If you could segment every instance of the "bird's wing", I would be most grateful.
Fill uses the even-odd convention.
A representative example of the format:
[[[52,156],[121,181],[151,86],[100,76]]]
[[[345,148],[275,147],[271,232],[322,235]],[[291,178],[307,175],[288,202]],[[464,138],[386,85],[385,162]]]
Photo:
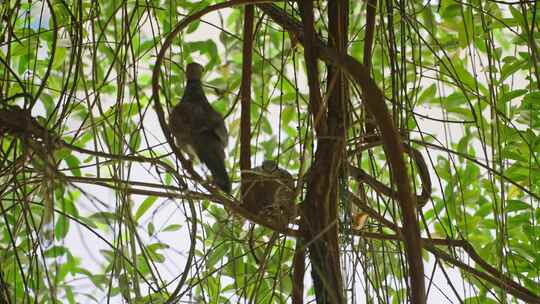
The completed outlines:
[[[208,104],[202,104],[188,103],[192,106],[193,130],[194,136],[204,133],[209,132],[219,140],[222,149],[226,148],[228,141],[228,135],[224,120],[220,114],[216,111]]]
[[[188,144],[190,143],[191,133],[193,121],[193,109],[190,104],[181,102],[174,107],[172,112],[169,118],[169,124],[171,131],[177,140],[180,145]]]
[[[226,147],[228,139],[228,133],[223,119],[220,114],[216,111],[208,104],[189,102],[182,101],[178,104],[174,108],[170,118],[170,125],[175,127],[171,130],[180,143],[190,143],[192,138],[205,134],[205,136],[214,136],[220,143],[222,150]]]
[[[228,139],[228,133],[225,124],[224,120],[220,113],[219,113],[210,106],[209,113],[209,122],[211,125],[211,127],[214,132],[219,139],[223,148],[227,147]]]

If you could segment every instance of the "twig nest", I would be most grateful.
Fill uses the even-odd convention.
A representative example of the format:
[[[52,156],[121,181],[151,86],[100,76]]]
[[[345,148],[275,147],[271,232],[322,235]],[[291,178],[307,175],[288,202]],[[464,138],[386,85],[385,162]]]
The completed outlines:
[[[294,201],[294,181],[292,175],[285,170],[278,167],[277,163],[273,160],[265,160],[261,166],[257,167],[250,171],[245,172],[243,183],[244,188],[243,201],[243,207],[255,214],[269,217],[278,222],[280,226],[286,226],[297,216],[296,207]]]

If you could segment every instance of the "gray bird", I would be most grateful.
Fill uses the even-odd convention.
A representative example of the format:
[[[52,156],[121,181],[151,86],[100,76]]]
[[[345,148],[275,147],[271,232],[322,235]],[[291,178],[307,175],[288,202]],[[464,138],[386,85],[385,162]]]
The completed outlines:
[[[224,120],[220,114],[211,107],[204,93],[201,82],[203,67],[197,63],[189,63],[186,68],[186,77],[187,81],[183,96],[180,103],[175,106],[170,116],[169,125],[172,133],[175,137],[178,146],[192,157],[196,155],[201,162],[205,164],[212,174],[214,182],[218,187],[229,194],[231,190],[231,184],[225,166],[225,154],[224,150],[227,145],[228,139],[228,135]]]
[[[284,169],[279,168],[276,162],[272,160],[265,160],[262,165],[246,173],[244,182],[245,190],[243,202],[243,207],[252,213],[259,215],[269,216],[275,220],[281,225],[286,225],[297,216],[297,212],[294,200],[294,181],[292,175]]]

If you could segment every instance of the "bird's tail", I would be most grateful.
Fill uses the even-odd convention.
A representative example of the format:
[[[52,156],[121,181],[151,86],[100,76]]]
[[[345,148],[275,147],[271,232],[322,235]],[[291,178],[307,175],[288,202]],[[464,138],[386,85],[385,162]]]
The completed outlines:
[[[205,162],[205,163],[211,172],[215,183],[221,189],[227,193],[231,193],[231,184],[223,161],[219,162],[215,162],[211,161],[213,162]]]
[[[231,184],[225,167],[224,160],[224,152],[220,146],[215,147],[207,141],[206,142],[202,141],[207,145],[196,145],[195,149],[200,160],[205,164],[212,174],[214,182],[219,188],[228,193],[232,192],[231,191]]]

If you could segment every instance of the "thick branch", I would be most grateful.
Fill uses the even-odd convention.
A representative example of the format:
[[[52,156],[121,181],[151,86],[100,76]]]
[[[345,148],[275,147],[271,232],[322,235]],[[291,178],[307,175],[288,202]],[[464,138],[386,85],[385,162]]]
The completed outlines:
[[[365,66],[349,55],[341,55],[334,49],[329,48],[321,39],[317,38],[311,47],[322,60],[337,67],[348,74],[355,82],[359,84],[365,93],[365,103],[368,110],[374,117],[379,128],[383,142],[383,147],[388,158],[392,176],[396,185],[401,208],[405,246],[409,269],[409,277],[411,285],[411,302],[421,304],[426,303],[425,293],[424,268],[422,260],[420,235],[419,226],[416,215],[416,202],[412,192],[410,181],[403,156],[404,150],[399,134],[393,122],[385,103],[383,94],[369,74]],[[306,37],[302,26],[281,9],[275,6],[261,3],[259,7],[277,23],[287,30],[296,34],[300,41],[304,43]]]
[[[366,32],[364,42],[364,46],[363,63],[367,70],[371,69],[372,55],[372,49],[374,37],[375,27],[375,20],[376,14],[377,0],[368,0],[366,8]]]
[[[305,202],[306,206],[304,215],[302,219],[302,227],[309,250],[312,269],[312,276],[317,303],[344,303],[340,263],[339,258],[339,247],[337,226],[330,223],[337,223],[337,183],[343,155],[345,141],[343,79],[340,74],[334,75],[341,72],[331,69],[326,79],[334,79],[328,89],[328,102],[326,108],[321,99],[320,91],[317,48],[312,48],[311,44],[316,42],[315,23],[312,0],[306,0],[299,6],[305,31],[304,51],[309,89],[310,105],[312,111],[315,129],[317,134],[317,146],[314,163],[312,167],[312,176],[317,176],[309,180]],[[338,5],[330,4],[333,12],[330,23],[335,22],[332,33],[337,45],[347,45],[342,27],[337,24],[344,21],[339,21]]]
[[[245,172],[251,169],[251,151],[250,147],[251,131],[251,119],[250,115],[251,111],[251,89],[253,42],[254,14],[254,5],[246,5],[244,13],[244,33],[243,46],[242,77],[240,90],[241,100],[241,119],[240,142],[240,164],[241,172]],[[242,180],[245,178],[242,175]]]

